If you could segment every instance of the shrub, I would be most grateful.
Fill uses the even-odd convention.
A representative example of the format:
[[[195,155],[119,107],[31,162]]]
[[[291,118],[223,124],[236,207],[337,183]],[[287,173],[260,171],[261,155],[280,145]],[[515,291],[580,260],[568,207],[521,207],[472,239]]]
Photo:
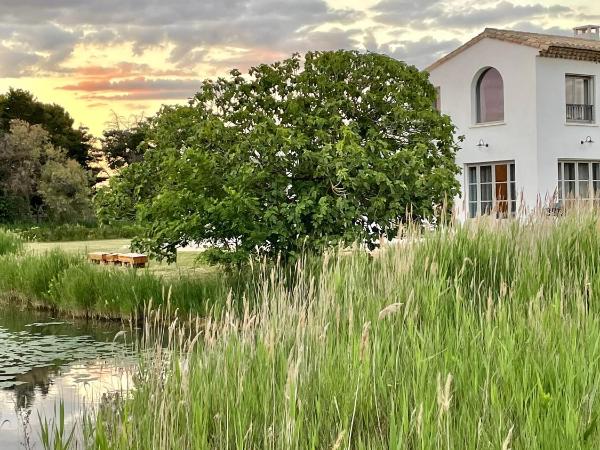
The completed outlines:
[[[30,226],[18,225],[13,228],[21,237],[30,241],[45,242],[80,241],[89,240],[112,239],[130,239],[140,234],[140,228],[134,225],[122,224],[103,225],[91,224],[43,224],[41,225]]]

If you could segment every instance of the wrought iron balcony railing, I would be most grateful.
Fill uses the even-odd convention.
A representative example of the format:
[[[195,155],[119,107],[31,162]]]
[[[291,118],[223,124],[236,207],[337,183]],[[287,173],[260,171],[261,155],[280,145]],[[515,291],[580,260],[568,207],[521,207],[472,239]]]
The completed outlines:
[[[566,104],[566,115],[567,121],[584,122],[594,122],[594,105],[582,104]]]

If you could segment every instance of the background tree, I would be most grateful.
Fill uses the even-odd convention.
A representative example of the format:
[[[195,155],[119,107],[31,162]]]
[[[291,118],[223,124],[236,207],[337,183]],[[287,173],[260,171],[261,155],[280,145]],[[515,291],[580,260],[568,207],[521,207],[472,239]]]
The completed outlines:
[[[109,129],[105,130],[103,133],[101,153],[105,157],[108,164],[111,169],[120,169],[132,163],[141,161],[146,150],[146,137],[148,129],[148,123],[142,118],[136,118],[128,124],[124,123],[122,119],[115,115],[114,119]]]
[[[69,158],[75,159],[78,163],[85,167],[89,161],[89,153],[93,139],[85,127],[73,129],[74,121],[64,108],[55,104],[46,104],[39,101],[30,93],[23,90],[11,88],[6,94],[0,95],[0,130],[8,132],[12,121],[16,119],[21,120],[33,125],[40,125],[49,133],[50,141],[53,146],[63,148]]]
[[[74,218],[84,221],[90,220],[93,216],[90,198],[89,178],[86,172],[77,161],[67,158],[64,150],[51,148],[46,153],[46,161],[41,170],[38,188],[38,192],[42,199],[49,219],[54,222],[68,222]]]
[[[8,132],[0,135],[0,220],[6,222],[36,219],[47,216],[56,220],[67,220],[82,219],[90,215],[90,202],[88,174],[77,161],[68,158],[63,150],[52,145],[49,133],[40,125],[31,125],[21,120],[12,120]]]
[[[51,146],[47,132],[39,125],[32,126],[26,122],[19,120],[12,120],[9,132],[0,136],[0,199],[0,218],[4,221],[22,220],[30,216],[31,212],[37,209],[41,203],[40,199],[37,195],[37,181],[41,173],[42,157]]]
[[[307,53],[303,60],[297,55],[278,63],[252,68],[246,77],[234,69],[229,78],[205,82],[189,106],[164,107],[150,126],[150,139],[157,146],[145,154],[143,162],[132,164],[127,172],[111,182],[110,190],[121,195],[130,173],[146,173],[147,177],[135,179],[135,213],[146,229],[145,237],[136,242],[140,248],[172,260],[177,246],[202,240],[214,245],[209,254],[215,261],[242,261],[255,251],[270,255],[294,256],[303,249],[317,249],[343,241],[368,240],[378,234],[395,235],[401,221],[433,215],[435,207],[457,195],[458,185],[455,176],[459,170],[454,161],[457,149],[451,120],[433,109],[435,92],[425,73],[384,55],[343,51]]]

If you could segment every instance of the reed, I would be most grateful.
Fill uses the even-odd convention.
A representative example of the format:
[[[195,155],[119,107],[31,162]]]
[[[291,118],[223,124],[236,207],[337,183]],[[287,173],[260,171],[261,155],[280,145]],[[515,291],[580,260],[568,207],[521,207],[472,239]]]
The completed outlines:
[[[0,256],[10,254],[14,254],[19,253],[23,250],[24,242],[22,238],[18,235],[10,231],[5,230],[0,227]]]
[[[69,315],[115,319],[136,319],[141,317],[145,303],[152,301],[157,306],[164,302],[167,292],[172,292],[171,303],[178,314],[208,315],[210,311],[225,307],[229,292],[242,292],[249,280],[247,272],[231,273],[204,273],[198,277],[191,274],[172,275],[165,277],[156,275],[148,270],[98,266],[88,263],[84,256],[57,250],[42,253],[9,254],[0,257],[0,300],[11,306],[48,309]]]
[[[559,219],[538,217],[529,221],[494,222],[485,220],[424,233],[410,229],[403,243],[383,250],[374,258],[361,253],[325,255],[317,272],[302,260],[293,269],[267,266],[254,269],[255,277],[245,291],[231,292],[223,308],[212,309],[201,321],[192,315],[187,322],[176,321],[168,328],[159,325],[170,315],[168,303],[147,312],[136,387],[129,398],[111,404],[86,422],[87,446],[100,449],[263,448],[281,449],[342,448],[599,448],[600,382],[600,217],[593,212]]]

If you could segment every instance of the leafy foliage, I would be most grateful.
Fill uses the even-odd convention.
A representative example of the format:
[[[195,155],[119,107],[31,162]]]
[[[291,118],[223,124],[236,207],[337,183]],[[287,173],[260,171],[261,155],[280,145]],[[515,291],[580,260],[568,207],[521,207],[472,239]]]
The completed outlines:
[[[62,151],[54,150],[47,155],[48,159],[42,168],[38,190],[44,201],[50,219],[57,222],[65,222],[75,217],[85,220],[93,216],[90,201],[90,193],[88,175],[76,161],[68,158]]]
[[[20,120],[12,120],[9,132],[0,136],[0,218],[9,221],[46,217],[60,221],[72,220],[76,218],[87,218],[91,213],[88,173],[74,160],[68,158],[63,150],[52,145],[49,133],[43,129],[41,125],[32,125]]]
[[[252,68],[247,77],[233,69],[230,77],[204,82],[200,91],[187,106],[164,107],[152,124],[150,132],[155,148],[146,152],[143,162],[132,165],[110,184],[110,190],[101,195],[106,219],[112,215],[109,205],[133,204],[129,211],[148,227],[145,238],[137,241],[138,247],[172,260],[176,247],[194,241],[210,242],[212,261],[240,262],[256,251],[274,257],[280,254],[293,257],[301,251],[315,249],[341,242],[369,239],[376,234],[395,235],[401,222],[413,217],[431,216],[436,213],[436,207],[457,193],[454,128],[448,117],[440,115],[433,107],[435,92],[425,73],[384,55],[343,51],[307,53],[303,59],[298,55],[277,63]]]
[[[74,121],[64,108],[56,104],[46,104],[39,101],[30,93],[23,90],[11,88],[6,94],[0,95],[0,131],[9,132],[11,121],[19,119],[33,125],[41,125],[49,134],[50,141],[53,146],[65,149],[68,157],[74,159],[83,166],[88,163],[92,137],[86,128],[81,127],[77,129],[73,128]]]
[[[103,132],[102,145],[102,153],[105,157],[111,169],[120,169],[132,163],[141,161],[146,149],[145,143],[148,125],[146,121],[136,120],[133,124],[123,126],[117,118],[111,128]]]

